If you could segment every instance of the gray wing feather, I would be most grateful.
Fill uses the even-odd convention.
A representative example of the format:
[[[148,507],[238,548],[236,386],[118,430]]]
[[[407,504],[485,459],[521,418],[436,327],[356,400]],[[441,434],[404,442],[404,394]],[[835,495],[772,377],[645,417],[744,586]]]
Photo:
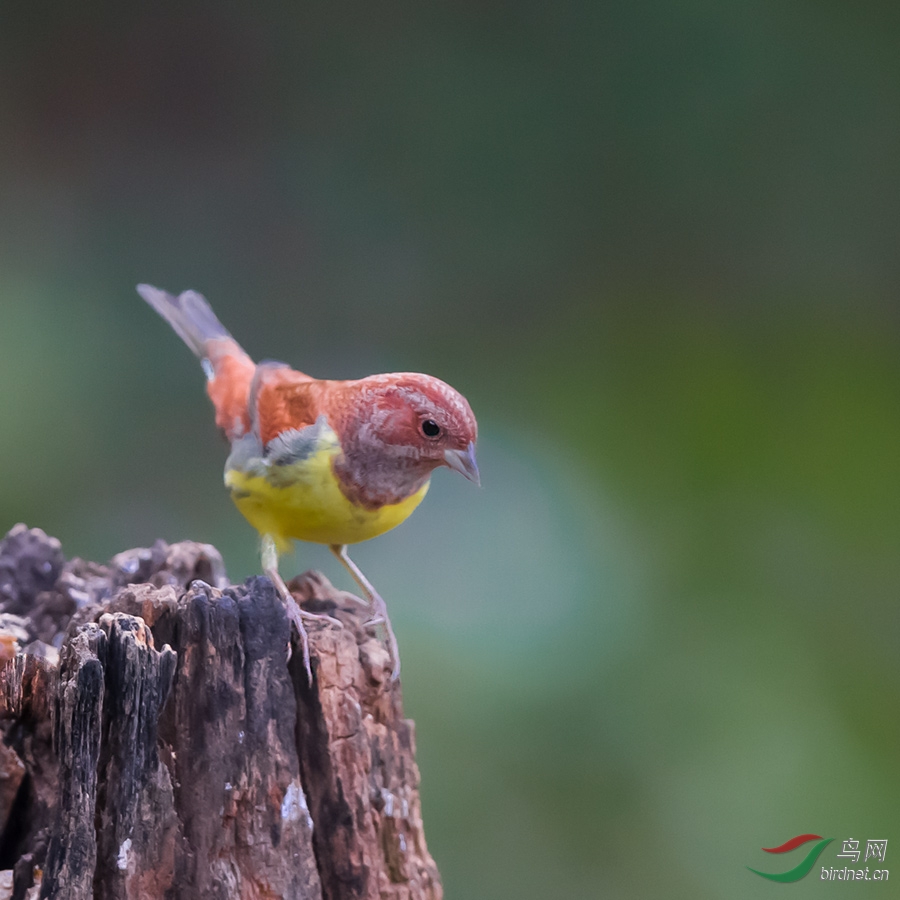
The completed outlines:
[[[336,440],[324,414],[313,424],[300,429],[287,429],[275,437],[264,447],[256,432],[250,432],[233,442],[231,452],[226,463],[226,470],[237,470],[252,476],[264,477],[273,485],[284,486],[292,481],[295,476],[284,467],[303,461]]]
[[[313,424],[300,429],[287,429],[269,441],[266,447],[266,457],[271,465],[276,466],[290,465],[307,459],[323,447],[323,440],[329,428],[324,414]]]
[[[252,431],[235,440],[232,444],[230,453],[225,465],[225,471],[234,470],[253,476],[265,477],[267,470],[267,463],[264,457],[264,451],[258,436]]]

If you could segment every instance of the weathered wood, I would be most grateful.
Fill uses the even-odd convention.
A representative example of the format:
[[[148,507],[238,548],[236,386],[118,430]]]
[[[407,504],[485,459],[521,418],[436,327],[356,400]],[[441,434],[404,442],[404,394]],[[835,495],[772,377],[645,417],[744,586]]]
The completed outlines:
[[[0,819],[0,866],[13,868],[13,898],[23,900],[33,884],[34,867],[45,860],[50,828],[55,816],[58,799],[58,761],[53,748],[51,704],[56,688],[58,653],[47,645],[29,644],[27,653],[14,654],[0,669],[0,726],[8,753],[5,759],[13,766],[22,765],[26,772],[12,805],[5,818]]]
[[[440,900],[439,876],[425,845],[420,812],[412,723],[403,718],[399,685],[390,681],[390,660],[380,641],[364,628],[365,611],[315,573],[294,580],[291,588],[307,608],[339,618],[343,628],[323,620],[309,628],[314,682],[308,686],[297,646],[288,660],[290,625],[268,578],[252,578],[243,586],[228,586],[219,554],[209,546],[188,543],[120,553],[108,566],[63,559],[58,543],[37,531],[16,527],[0,545],[0,870],[0,899],[40,897],[111,900],[262,898]]]
[[[314,839],[319,857],[324,896],[331,900],[436,898],[442,896],[438,871],[425,846],[418,791],[419,773],[415,763],[413,722],[403,719],[400,688],[390,680],[391,659],[383,644],[358,627],[357,611],[319,601],[330,587],[324,579],[306,576],[292,582],[292,590],[309,608],[338,616],[345,625],[343,629],[315,625],[310,635],[315,661],[315,686],[309,690],[299,656],[290,663],[300,710],[296,729],[304,785],[308,785],[311,814],[317,824]]]
[[[162,896],[173,887],[175,844],[178,822],[173,805],[173,791],[169,772],[160,761],[157,744],[157,725],[161,709],[167,698],[175,671],[176,655],[167,645],[157,652],[151,632],[142,619],[119,613],[103,614],[99,625],[107,637],[103,712],[103,737],[98,767],[97,828],[97,859],[94,874],[95,896],[101,900]]]
[[[106,636],[97,625],[80,626],[64,647],[59,668],[59,681],[56,695],[54,744],[59,760],[59,796],[55,823],[51,836],[41,897],[90,897],[97,852],[97,844],[94,820],[96,807],[97,767],[100,754]]]

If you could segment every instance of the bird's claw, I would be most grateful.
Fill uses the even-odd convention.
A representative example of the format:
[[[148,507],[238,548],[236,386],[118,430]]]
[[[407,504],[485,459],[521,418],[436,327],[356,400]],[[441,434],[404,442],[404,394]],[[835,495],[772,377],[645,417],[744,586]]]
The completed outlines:
[[[370,602],[364,598],[357,595],[349,591],[338,591],[339,599],[342,601],[357,605],[366,608],[371,608]]]
[[[297,629],[300,640],[302,653],[302,659],[307,678],[307,681],[311,688],[313,682],[310,658],[308,635],[301,622],[291,617]],[[293,655],[293,642],[290,637],[287,643],[285,663],[289,663]]]
[[[302,618],[311,621],[324,621],[335,625],[339,628],[343,629],[343,623],[338,619],[329,615],[313,613],[307,611],[298,606],[299,611]]]
[[[374,629],[381,625],[384,629],[388,652],[392,665],[391,680],[395,681],[399,678],[400,670],[400,662],[399,653],[396,640],[389,619],[385,613],[379,613],[364,622],[363,627],[367,629]]]
[[[341,623],[329,616],[310,613],[302,610],[278,573],[276,566],[266,566],[266,573],[285,604],[288,618],[296,626],[301,645],[303,663],[309,686],[313,685],[308,634],[303,623],[303,619],[326,619],[342,627]],[[290,661],[292,654],[292,647],[290,639],[288,645],[286,662]]]

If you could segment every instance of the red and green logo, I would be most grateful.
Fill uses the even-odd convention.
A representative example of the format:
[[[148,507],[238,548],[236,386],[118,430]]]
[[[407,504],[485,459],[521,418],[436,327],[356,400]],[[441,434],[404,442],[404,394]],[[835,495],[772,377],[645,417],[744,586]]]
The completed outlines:
[[[778,854],[790,852],[800,846],[814,840],[818,842],[809,851],[804,859],[792,869],[781,873],[769,873],[760,871],[747,866],[750,871],[772,881],[786,883],[798,881],[809,873],[824,849],[834,839],[830,838],[826,839],[814,834],[803,834],[792,838],[779,846],[771,848],[762,848],[765,852]]]

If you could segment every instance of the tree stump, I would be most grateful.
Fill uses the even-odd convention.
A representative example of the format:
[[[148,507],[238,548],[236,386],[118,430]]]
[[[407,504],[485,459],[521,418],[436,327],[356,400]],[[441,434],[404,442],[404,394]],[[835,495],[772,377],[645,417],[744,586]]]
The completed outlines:
[[[403,717],[400,686],[390,678],[390,659],[380,640],[364,627],[365,611],[316,572],[299,576],[289,586],[307,610],[326,613],[343,623],[315,622],[309,629],[313,681],[310,686],[282,604],[268,579],[256,577],[239,586],[229,585],[217,550],[191,542],[124,552],[105,566],[63,557],[58,541],[20,524],[0,544],[0,899],[221,900],[228,898],[319,900],[440,900],[440,876],[425,844],[420,808],[413,723]]]

